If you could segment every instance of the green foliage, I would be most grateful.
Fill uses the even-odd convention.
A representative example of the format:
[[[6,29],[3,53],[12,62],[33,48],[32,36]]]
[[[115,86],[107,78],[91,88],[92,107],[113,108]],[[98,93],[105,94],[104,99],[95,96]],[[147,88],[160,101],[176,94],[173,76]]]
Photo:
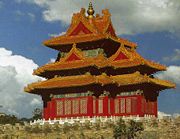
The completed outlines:
[[[71,130],[71,126],[67,123],[64,123],[63,127],[63,131],[65,134],[69,132]]]
[[[114,136],[115,139],[122,138],[125,136],[126,136],[126,127],[127,129],[125,122],[121,119],[119,119],[119,120],[116,125],[115,125],[113,130]]]
[[[144,130],[142,122],[136,122],[132,120],[129,122],[129,125],[127,129],[127,135],[128,139],[135,139],[133,138],[137,137],[138,133],[139,133]]]
[[[5,116],[0,116],[0,124],[8,124],[15,125],[15,123],[19,123],[22,124],[24,123],[20,120],[14,115],[3,115]]]
[[[128,122],[130,123],[126,124],[125,123],[122,119],[119,119],[119,120],[116,125],[115,125],[113,130],[114,136],[115,139],[120,138],[124,138],[133,139],[138,136],[139,133],[144,130],[143,125],[141,122],[136,122],[132,120]]]
[[[32,111],[33,117],[32,116],[31,120],[35,120],[42,119],[42,110],[39,108],[35,108],[33,112]]]
[[[114,123],[110,120],[106,122],[107,128],[113,128],[114,127]]]
[[[42,119],[42,110],[38,108],[35,108],[33,112],[33,117],[29,119],[27,118],[23,118],[19,119],[14,115],[1,115],[0,118],[0,124],[8,124],[15,125],[15,123],[18,123],[22,125],[25,123],[23,122],[28,122],[39,119]]]
[[[85,129],[91,129],[90,125],[91,127],[91,125],[90,121],[87,121],[84,123]]]
[[[72,125],[72,129],[76,131],[77,129],[78,131],[80,127],[79,123],[75,123]]]

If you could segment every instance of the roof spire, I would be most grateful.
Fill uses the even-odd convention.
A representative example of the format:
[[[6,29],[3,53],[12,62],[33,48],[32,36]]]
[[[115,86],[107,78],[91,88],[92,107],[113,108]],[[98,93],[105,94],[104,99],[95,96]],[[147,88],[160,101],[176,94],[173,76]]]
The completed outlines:
[[[88,13],[88,17],[89,19],[93,18],[93,15],[95,11],[94,10],[92,4],[92,2],[90,2],[89,5],[87,12]]]

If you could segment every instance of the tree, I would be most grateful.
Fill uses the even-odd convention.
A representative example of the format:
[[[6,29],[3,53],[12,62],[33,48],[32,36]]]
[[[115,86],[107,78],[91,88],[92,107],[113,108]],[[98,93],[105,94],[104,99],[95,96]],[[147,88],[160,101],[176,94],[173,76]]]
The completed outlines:
[[[0,117],[0,124],[10,124],[15,125],[15,123],[18,123],[23,124],[23,122],[22,122],[14,115],[3,115],[1,116]]]
[[[119,120],[116,125],[115,125],[113,130],[114,136],[115,139],[119,139],[127,137],[126,136],[126,128],[127,128],[125,123],[124,120],[120,119]]]
[[[33,115],[32,120],[35,120],[42,119],[42,110],[39,108],[35,108],[33,112],[32,113]]]

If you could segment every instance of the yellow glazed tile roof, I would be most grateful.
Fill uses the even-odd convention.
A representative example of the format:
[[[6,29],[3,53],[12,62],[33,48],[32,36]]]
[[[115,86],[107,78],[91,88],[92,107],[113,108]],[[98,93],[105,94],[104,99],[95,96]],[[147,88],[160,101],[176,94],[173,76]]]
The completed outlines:
[[[43,44],[49,47],[56,49],[61,45],[65,45],[69,44],[85,42],[95,41],[103,39],[110,39],[116,42],[124,43],[124,44],[129,46],[133,48],[137,48],[137,44],[129,41],[122,38],[118,38],[115,34],[115,31],[111,21],[111,16],[108,10],[106,9],[102,11],[103,15],[104,16],[100,16],[98,15],[90,20],[85,15],[85,9],[82,8],[80,12],[73,15],[70,26],[65,34],[65,35],[60,36],[51,38],[51,39],[44,41]],[[72,32],[76,29],[80,22],[92,33],[88,34],[83,34],[71,35]],[[108,31],[109,26],[111,26],[114,35],[113,35],[110,33]],[[59,45],[58,46],[58,47],[55,46]]]
[[[138,72],[136,72],[132,74],[127,74],[112,76],[107,76],[104,72],[104,74],[98,76],[94,76],[88,73],[84,75],[75,76],[57,77],[44,81],[40,81],[29,85],[24,89],[25,91],[30,93],[35,90],[38,89],[48,89],[57,88],[74,87],[83,86],[93,84],[99,84],[103,86],[103,85],[110,84],[117,84],[118,86],[133,85],[139,84],[146,83],[154,84],[162,87],[171,88],[175,88],[175,84],[171,83],[171,82],[154,78],[150,78],[150,77],[146,75],[142,75]]]
[[[71,50],[65,57],[66,58],[61,58],[60,61],[58,61],[54,63],[50,63],[43,66],[34,71],[34,73],[32,74],[39,75],[46,71],[55,71],[62,70],[73,69],[91,66],[95,66],[99,68],[107,67],[122,68],[135,67],[133,66],[145,65],[152,68],[159,70],[165,70],[166,68],[166,67],[157,63],[147,60],[143,58],[134,50],[126,50],[126,48],[122,45],[121,45],[116,53],[109,58],[104,57],[104,55],[102,54],[100,54],[96,57],[85,57],[83,52],[77,49],[75,45],[76,44],[74,44]],[[114,61],[114,60],[118,55],[121,52],[129,58],[127,59]],[[79,57],[81,59],[79,60],[67,61],[67,60],[72,53],[73,53]]]

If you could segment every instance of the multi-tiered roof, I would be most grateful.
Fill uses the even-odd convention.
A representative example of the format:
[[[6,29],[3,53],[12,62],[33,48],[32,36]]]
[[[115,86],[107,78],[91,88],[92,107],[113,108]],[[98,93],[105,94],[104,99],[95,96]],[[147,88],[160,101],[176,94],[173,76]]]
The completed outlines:
[[[103,90],[107,90],[117,92],[117,90],[122,91],[129,91],[134,90],[140,88],[153,89],[157,91],[164,89],[170,88],[174,88],[176,85],[170,82],[154,78],[152,74],[158,71],[162,71],[167,70],[165,66],[145,59],[136,52],[137,44],[124,39],[117,36],[113,27],[110,16],[111,16],[108,10],[102,10],[102,16],[99,15],[93,16],[94,12],[90,4],[87,17],[85,13],[85,9],[81,9],[80,12],[73,15],[70,27],[64,35],[52,38],[44,42],[44,45],[57,50],[62,54],[64,53],[64,55],[58,58],[56,62],[47,64],[35,70],[33,74],[47,78],[47,80],[34,83],[28,85],[25,89],[26,92],[38,94],[51,93],[68,93],[75,92],[77,93],[86,90],[91,90],[95,91],[98,87],[98,91]],[[104,51],[98,51],[97,55],[93,56],[87,56],[86,53],[89,50],[93,50],[96,49],[100,49]]]

